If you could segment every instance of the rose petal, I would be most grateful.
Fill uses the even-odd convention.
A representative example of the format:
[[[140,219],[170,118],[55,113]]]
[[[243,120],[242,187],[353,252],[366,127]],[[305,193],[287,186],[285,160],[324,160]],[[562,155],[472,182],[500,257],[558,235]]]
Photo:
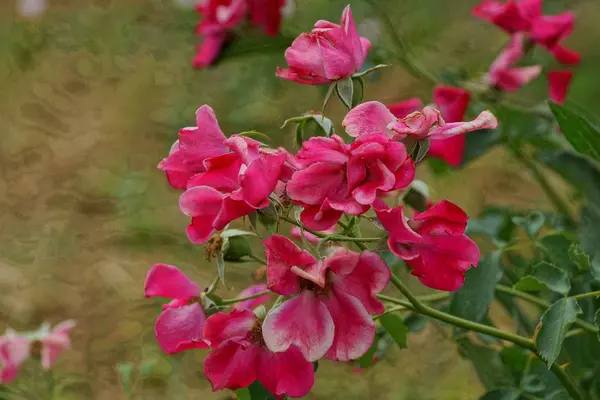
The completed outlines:
[[[215,348],[228,341],[233,340],[245,340],[257,320],[252,311],[246,309],[240,310],[235,309],[228,313],[220,312],[213,315],[207,319],[203,329],[203,335],[207,343],[213,348]]]
[[[396,117],[392,114],[386,106],[381,103],[374,101],[360,104],[348,112],[342,123],[346,131],[350,136],[357,137],[361,135],[383,133],[390,135],[392,134],[387,128],[390,123],[396,121]]]
[[[246,387],[256,380],[256,361],[261,347],[255,346],[245,346],[233,341],[229,341],[214,349],[210,353],[206,358],[204,362],[204,374],[210,382],[212,386],[212,390],[216,392],[225,388],[233,390]]]
[[[306,361],[296,346],[292,346],[285,352],[274,353],[265,349],[259,352],[257,362],[257,379],[269,392],[279,396],[286,395],[293,397],[302,397],[308,394],[314,382],[314,369],[312,363]]]
[[[198,285],[190,279],[176,267],[168,264],[155,264],[148,272],[144,286],[144,292],[146,297],[152,297],[157,296],[172,299],[188,299],[199,297],[201,291]]]
[[[205,321],[205,314],[200,304],[194,303],[179,308],[169,308],[163,311],[156,321],[155,326],[155,334],[160,347],[168,354],[174,354],[192,348],[208,348],[202,333]]]
[[[267,283],[270,290],[282,295],[292,295],[296,293],[300,290],[300,279],[290,270],[294,266],[301,268],[314,264],[316,260],[311,254],[306,251],[302,250],[291,241],[285,237],[280,235],[273,235],[264,242],[267,265]]]

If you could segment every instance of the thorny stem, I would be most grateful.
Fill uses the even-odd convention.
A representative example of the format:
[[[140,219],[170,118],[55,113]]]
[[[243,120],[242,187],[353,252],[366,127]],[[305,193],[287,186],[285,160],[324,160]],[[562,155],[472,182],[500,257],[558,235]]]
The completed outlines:
[[[266,290],[255,294],[243,297],[233,298],[229,299],[225,299],[220,302],[219,301],[219,305],[229,305],[244,301],[249,300],[266,295],[273,293],[269,290]]]

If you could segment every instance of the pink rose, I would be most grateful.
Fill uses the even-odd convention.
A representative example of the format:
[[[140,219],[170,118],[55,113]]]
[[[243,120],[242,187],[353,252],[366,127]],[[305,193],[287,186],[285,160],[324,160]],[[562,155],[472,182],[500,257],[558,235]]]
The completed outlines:
[[[488,78],[488,83],[493,86],[505,91],[515,91],[533,80],[541,73],[542,67],[539,65],[524,67],[512,67],[523,55],[523,33],[516,33],[511,36],[511,41],[492,64],[489,71]]]
[[[406,262],[408,266],[412,268],[412,272],[424,285],[438,290],[455,291],[463,285],[465,272],[473,266],[478,265],[480,253],[478,246],[468,237],[464,233],[468,218],[464,211],[454,204],[444,200],[434,205],[424,212],[416,215],[412,219],[405,218],[403,206],[390,209],[382,201],[375,205],[375,209],[380,222],[389,234],[388,245],[391,251]]]
[[[323,20],[317,21],[313,30],[309,33],[302,33],[285,52],[285,58],[290,68],[278,68],[275,74],[279,77],[304,84],[317,85],[323,85],[340,79],[349,77],[360,70],[364,62],[370,46],[368,39],[359,36],[352,15],[351,9],[349,5],[343,11],[340,25]]]

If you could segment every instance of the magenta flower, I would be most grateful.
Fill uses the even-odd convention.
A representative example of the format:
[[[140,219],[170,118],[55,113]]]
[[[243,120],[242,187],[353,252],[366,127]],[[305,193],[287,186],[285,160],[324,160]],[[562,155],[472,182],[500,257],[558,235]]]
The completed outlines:
[[[300,249],[288,239],[279,235],[273,235],[265,241],[267,264],[267,277],[269,289],[279,294],[287,296],[298,295],[270,312],[263,323],[263,332],[265,343],[272,352],[284,352],[296,345],[306,360],[313,361],[325,356],[333,360],[345,361],[358,358],[368,350],[374,338],[375,326],[369,314],[378,314],[384,311],[384,305],[374,296],[387,286],[390,278],[390,271],[384,261],[376,254],[367,250],[360,254],[341,248],[325,259],[317,260],[309,253]]]
[[[233,307],[234,309],[243,310],[245,309],[252,310],[261,305],[266,303],[269,299],[269,295],[265,293],[265,295],[236,303]],[[244,290],[240,293],[238,297],[246,297],[254,295],[263,292],[267,290],[267,284],[257,284],[249,287]]]
[[[464,282],[465,271],[478,264],[480,254],[478,246],[464,233],[468,218],[464,211],[454,204],[444,200],[434,205],[426,211],[417,215],[410,219],[405,218],[403,206],[389,209],[382,201],[375,205],[377,215],[382,225],[389,233],[388,245],[391,251],[406,262],[411,269],[413,274],[426,286],[439,290],[452,291],[459,289]]]
[[[288,197],[304,207],[301,217],[303,223],[310,228],[316,230],[328,230],[338,221],[342,214],[360,215],[367,211],[376,198],[382,194],[407,187],[413,181],[415,170],[414,165],[408,154],[404,144],[392,141],[384,134],[363,135],[348,146],[339,136],[334,135],[330,138],[314,137],[305,142],[295,158],[303,168],[294,173],[287,185]]]
[[[285,58],[290,68],[277,68],[276,75],[281,78],[291,80],[299,83],[313,85],[323,85],[340,79],[349,77],[360,70],[366,58],[367,53],[370,47],[370,43],[367,38],[360,37],[353,19],[351,8],[347,5],[342,14],[340,25],[322,20],[316,22],[313,30],[309,33],[302,33],[285,52]]]
[[[269,205],[269,196],[274,191],[279,180],[291,174],[293,167],[286,162],[289,157],[288,152],[261,148],[260,142],[238,135],[226,138],[220,128],[213,111],[209,106],[203,106],[196,112],[198,128],[186,128],[180,131],[179,138],[171,150],[171,154],[159,164],[159,168],[165,170],[172,187],[187,189],[181,196],[179,204],[183,214],[193,218],[186,231],[191,243],[204,243],[217,230],[223,229],[229,222]]]
[[[205,313],[199,302],[201,291],[197,284],[192,281],[175,266],[164,264],[156,264],[148,272],[144,287],[145,297],[162,297],[171,299],[170,303],[163,305],[163,311],[156,321],[155,326],[155,335],[160,346],[168,355],[191,349],[208,347],[202,333],[205,321]]]
[[[279,32],[282,15],[282,8],[285,6],[286,0],[247,0],[251,18],[253,24],[257,26],[262,26],[266,34],[272,36],[276,36]]]
[[[247,7],[246,0],[208,0],[198,3],[197,10],[203,18],[196,28],[196,33],[202,36],[202,42],[199,47],[196,55],[193,60],[193,66],[197,68],[201,68],[212,64],[218,57],[229,35],[229,31],[241,22],[246,15]]]
[[[436,106],[440,111],[441,115],[445,122],[459,122],[463,120],[471,98],[470,92],[461,88],[443,85],[437,85],[433,92],[433,100]],[[431,138],[428,156],[442,159],[451,166],[457,167],[461,165],[464,155],[466,143],[466,136],[463,134],[447,137]],[[420,99],[416,98],[411,98],[407,100],[387,106],[388,108],[396,118],[405,118],[407,115],[422,109],[424,106]]]
[[[357,137],[379,133],[385,133],[394,140],[409,137],[420,139],[430,138],[435,139],[444,138],[482,129],[493,129],[497,127],[497,119],[488,111],[484,111],[474,120],[467,122],[454,122],[446,123],[442,117],[440,111],[432,107],[426,106],[420,111],[413,112],[402,118],[396,118],[386,106],[378,102],[372,101],[361,104],[349,111],[343,121],[343,125],[350,136]]]
[[[3,336],[0,336],[0,384],[7,384],[13,381],[17,376],[23,363],[30,357],[30,340],[26,337],[21,335],[9,329]]]
[[[548,72],[547,77],[549,84],[549,96],[552,101],[559,104],[564,104],[568,90],[573,76],[573,72],[569,70],[559,70],[557,71],[552,71]]]
[[[41,357],[41,364],[44,369],[48,370],[55,364],[62,352],[70,348],[71,341],[69,336],[71,331],[75,326],[75,321],[71,320],[61,322],[50,331],[44,334],[40,340],[42,344]]]
[[[181,190],[186,190],[188,180],[194,175],[206,170],[204,162],[206,159],[218,156],[226,153],[230,151],[225,143],[226,139],[218,124],[216,117],[212,108],[207,105],[204,105],[196,111],[196,127],[192,127],[184,128],[179,131],[179,138],[173,145],[168,157],[162,160],[158,166],[161,170],[165,171],[168,180],[172,187]]]
[[[260,321],[250,310],[233,310],[230,314],[218,313],[208,318],[204,330],[204,334],[212,350],[205,360],[204,365],[205,376],[211,383],[214,392],[225,388],[234,390],[246,387],[257,380],[272,393],[282,398],[286,395],[293,397],[302,397],[308,393],[314,382],[313,364],[304,359],[300,351],[295,346],[291,346],[284,351],[275,353],[270,351],[265,345]]]
[[[524,33],[528,39],[549,50],[561,64],[578,64],[581,60],[577,53],[560,45],[561,41],[567,38],[572,33],[574,22],[574,15],[570,11],[551,16],[542,15],[542,0],[509,0],[504,3],[494,0],[484,0],[472,10],[474,15],[482,19],[493,23],[510,34]]]
[[[489,71],[488,78],[488,83],[492,86],[505,91],[515,91],[532,81],[541,73],[542,67],[539,65],[524,67],[513,67],[517,60],[523,56],[523,33],[516,33],[511,36],[511,41],[492,64]]]

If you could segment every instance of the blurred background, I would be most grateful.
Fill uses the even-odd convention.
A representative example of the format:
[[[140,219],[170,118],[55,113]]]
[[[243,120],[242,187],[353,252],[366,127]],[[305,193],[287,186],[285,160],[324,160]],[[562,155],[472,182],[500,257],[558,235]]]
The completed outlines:
[[[190,65],[198,40],[193,31],[199,15],[183,1],[151,0],[48,0],[45,13],[27,18],[16,12],[15,0],[2,0],[0,10],[0,328],[34,329],[43,321],[77,320],[72,350],[64,355],[55,371],[55,400],[127,398],[120,393],[120,378],[129,376],[138,399],[226,399],[227,392],[213,394],[202,374],[203,350],[166,358],[154,343],[153,324],[161,303],[143,299],[143,282],[147,269],[156,261],[177,265],[202,286],[210,284],[217,266],[204,260],[203,248],[189,244],[184,231],[188,219],[178,211],[178,192],[171,189],[156,165],[167,153],[180,127],[194,125],[194,110],[205,103],[213,107],[225,134],[255,129],[266,133],[290,150],[294,148],[293,128],[279,129],[283,120],[321,106],[325,88],[313,88],[274,78],[275,66],[284,66],[283,49],[298,33],[308,30],[317,19],[338,20],[344,6],[350,1],[360,32],[374,43],[371,64],[391,63],[389,38],[368,3],[361,0],[295,0],[295,11],[284,21],[281,38],[251,37],[233,44],[215,67],[195,71]],[[477,399],[483,391],[471,363],[462,359],[456,346],[437,325],[429,324],[423,331],[409,336],[409,349],[395,349],[374,368],[357,373],[354,366],[321,362],[311,399]],[[418,62],[436,73],[476,78],[485,71],[509,38],[490,24],[484,23],[469,15],[477,0],[376,0],[405,37]],[[434,176],[424,164],[418,174],[431,185],[434,198],[448,198],[474,215],[487,204],[548,208],[544,194],[518,164],[498,148],[462,169]],[[568,98],[599,115],[600,7],[598,0],[546,0],[544,7],[549,14],[571,9],[577,14],[575,32],[566,44],[582,54],[583,60],[576,72]],[[365,99],[388,103],[416,96],[430,102],[432,84],[417,81],[396,65],[369,76]],[[224,296],[233,296],[251,283],[256,264],[229,265],[226,275],[232,287]],[[25,369],[19,382],[27,399],[50,399],[38,385],[37,371]],[[534,105],[546,99],[546,80],[542,77],[516,95],[521,102]],[[344,115],[340,102],[332,101],[326,114],[338,123]],[[530,61],[552,66],[551,58],[538,50]]]

